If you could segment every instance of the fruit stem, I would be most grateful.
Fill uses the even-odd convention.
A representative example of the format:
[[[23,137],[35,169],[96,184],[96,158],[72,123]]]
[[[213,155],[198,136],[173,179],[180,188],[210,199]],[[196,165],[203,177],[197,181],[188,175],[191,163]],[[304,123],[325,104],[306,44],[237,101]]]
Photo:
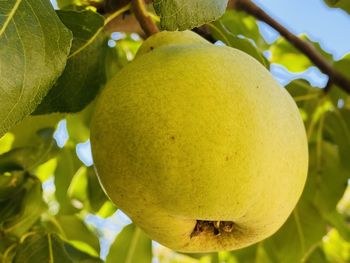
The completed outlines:
[[[144,0],[131,0],[132,8],[133,11],[135,16],[139,23],[142,29],[146,35],[148,37],[158,32],[159,32],[159,30],[157,26],[152,19],[152,18],[148,13],[146,9]]]

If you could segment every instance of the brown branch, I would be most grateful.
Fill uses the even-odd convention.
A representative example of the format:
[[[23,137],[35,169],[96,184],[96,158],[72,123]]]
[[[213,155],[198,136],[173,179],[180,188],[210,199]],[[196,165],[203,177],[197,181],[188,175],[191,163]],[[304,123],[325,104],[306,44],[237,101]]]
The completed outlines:
[[[299,38],[271,17],[264,11],[250,0],[236,0],[235,7],[240,10],[244,11],[249,14],[264,22],[276,30],[292,44],[309,58],[321,71],[329,76],[330,83],[333,83],[337,85],[346,92],[350,94],[350,80],[348,79],[333,67],[317,50],[312,44]]]
[[[152,19],[147,13],[144,0],[131,0],[132,7],[134,14],[140,25],[147,37],[159,32],[158,28]]]

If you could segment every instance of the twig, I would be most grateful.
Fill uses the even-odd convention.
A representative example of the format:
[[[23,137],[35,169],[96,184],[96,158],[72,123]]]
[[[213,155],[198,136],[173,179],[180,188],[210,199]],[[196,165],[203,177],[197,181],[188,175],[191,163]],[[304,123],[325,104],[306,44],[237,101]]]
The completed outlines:
[[[313,45],[308,42],[301,39],[289,31],[275,20],[271,17],[264,11],[250,0],[238,0],[235,4],[236,8],[246,12],[247,13],[266,23],[277,31],[298,49],[306,55],[321,71],[329,76],[330,81],[337,85],[346,92],[350,94],[350,80],[348,79],[333,67],[316,49]]]
[[[131,0],[132,8],[136,18],[139,22],[141,27],[145,33],[147,37],[159,32],[159,30],[155,23],[154,23],[152,19],[147,13],[144,0]]]

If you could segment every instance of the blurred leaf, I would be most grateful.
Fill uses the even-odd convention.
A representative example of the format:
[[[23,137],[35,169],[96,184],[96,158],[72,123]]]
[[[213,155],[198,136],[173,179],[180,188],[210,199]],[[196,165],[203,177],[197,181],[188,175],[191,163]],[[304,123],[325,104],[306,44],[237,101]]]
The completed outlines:
[[[60,232],[64,237],[67,241],[71,241],[71,245],[72,245],[80,250],[85,252],[93,256],[98,256],[100,251],[100,246],[98,237],[93,233],[89,229],[81,218],[76,215],[58,215],[53,219]],[[86,245],[82,244],[80,243],[85,243]]]
[[[87,187],[88,183],[87,174],[87,167],[83,166],[81,166],[74,175],[71,181],[71,183],[68,189],[67,193],[70,198],[79,201],[83,204],[89,203],[88,202]]]
[[[98,216],[102,218],[106,218],[111,216],[116,212],[117,208],[111,201],[106,201],[101,207],[97,213],[95,214]]]
[[[4,136],[0,137],[0,155],[10,150],[12,146],[14,139],[15,139],[13,134],[9,133],[6,133]]]
[[[311,66],[313,66],[313,64],[302,52],[297,49],[289,42],[284,38],[280,37],[277,41],[270,46],[271,57],[270,62],[280,64],[286,67],[289,71],[296,72],[302,72]],[[331,55],[323,50],[318,43],[313,42],[305,35],[301,35],[300,38],[312,45],[324,56],[327,60],[332,61],[332,55]]]
[[[224,14],[228,1],[226,0],[194,0],[190,1],[182,0],[156,0],[152,2],[156,12],[160,17],[160,22],[161,28],[170,31],[191,29],[202,25],[209,22],[213,21],[217,19]]]
[[[75,6],[83,6],[88,4],[89,0],[57,0],[58,7],[65,10],[70,7]]]
[[[327,113],[325,117],[325,130],[327,138],[339,146],[340,157],[344,166],[350,169],[350,164],[348,161],[348,156],[350,156],[350,110],[343,109],[345,110],[338,110]],[[343,193],[333,193],[337,195],[331,198],[339,200]],[[348,176],[346,171],[342,178],[337,179],[343,181]]]
[[[344,10],[349,14],[350,14],[350,2],[347,0],[323,0],[331,7],[336,8],[340,8]]]
[[[272,263],[272,261],[268,258],[261,242],[260,244],[250,246],[239,250],[230,252],[231,256],[235,259],[234,263]]]
[[[54,130],[50,128],[46,129],[42,129],[37,132],[37,145],[31,145],[18,148],[15,148],[10,151],[0,155],[0,172],[3,172],[17,170],[25,170],[29,171],[53,157],[53,155],[57,153],[58,149],[56,142],[53,138],[53,134]]]
[[[324,93],[322,89],[312,87],[306,80],[298,79],[293,81],[286,86],[287,91],[292,95],[299,108],[300,113],[305,125],[306,130],[309,141],[313,141],[315,127],[318,122],[320,118],[324,113],[328,111],[329,106],[324,100]]]
[[[328,263],[328,261],[321,246],[316,246],[307,256],[304,260],[303,262],[308,263]]]
[[[288,263],[301,262],[301,260],[306,260],[322,238],[326,233],[328,224],[340,223],[333,220],[336,212],[336,205],[345,189],[347,178],[347,171],[341,163],[337,146],[321,140],[316,145],[311,144],[309,148],[310,162],[308,179],[302,196],[297,206],[288,220],[277,233],[263,242],[263,246],[272,262],[284,262]]]
[[[11,198],[18,193],[21,189],[25,180],[26,174],[25,172],[21,171],[13,171],[13,172],[6,174],[0,174],[0,202],[7,200]]]
[[[10,219],[6,220],[3,225],[3,232],[9,234],[14,235],[20,237],[32,227],[35,222],[39,219],[41,215],[47,208],[46,204],[42,198],[42,188],[41,184],[39,180],[33,178],[29,178],[26,183],[25,188],[25,192],[23,198],[21,202],[21,208],[19,212]]]
[[[3,228],[3,225],[5,222],[10,220],[20,213],[22,201],[26,192],[24,186],[20,188],[18,192],[10,198],[6,200],[1,201],[0,204],[0,229]]]
[[[54,86],[43,100],[36,110],[34,114],[41,114],[55,112],[77,112],[81,110],[94,99],[99,89],[105,80],[104,58],[107,47],[105,39],[101,34],[97,36],[104,25],[104,17],[92,11],[87,10],[79,12],[73,11],[61,11],[56,12],[65,25],[72,31],[74,36],[70,55],[65,70]]]
[[[80,168],[81,164],[75,153],[74,149],[68,147],[64,147],[60,152],[57,158],[57,167],[55,173],[55,179],[56,193],[55,191],[56,198],[59,203],[60,207],[59,214],[72,214],[78,211],[77,207],[73,207],[70,199],[67,193],[69,187],[72,179],[77,170]]]
[[[14,135],[15,139],[12,148],[17,148],[25,146],[36,146],[40,143],[42,139],[40,131],[47,129],[55,130],[59,121],[64,118],[64,114],[47,114],[49,115],[35,116],[28,116],[22,121],[11,129],[10,132]]]
[[[257,46],[263,50],[267,49],[268,46],[264,39],[261,35],[256,20],[253,16],[248,15],[244,12],[233,10],[227,10],[221,18],[214,22],[215,24],[219,23],[229,32],[233,35],[243,37],[252,40]]]
[[[334,63],[334,68],[344,75],[346,77],[349,79],[350,79],[350,53],[346,55],[341,59],[339,60]],[[332,94],[336,92],[337,97],[336,95],[335,100],[335,105],[337,105],[338,100],[341,99],[342,99],[344,103],[344,107],[346,107],[350,108],[350,98],[347,93],[342,90],[344,89],[338,88],[340,87],[334,85],[329,93]]]
[[[14,259],[14,263],[21,263],[25,262],[27,263],[48,262],[73,263],[72,259],[69,256],[64,247],[63,241],[56,235],[51,233],[46,234],[37,234],[31,235],[24,240],[22,244],[18,247],[16,255]]]
[[[348,54],[343,57],[343,58],[339,60],[334,63],[334,67],[343,74],[349,78],[350,78],[350,54]]]
[[[71,44],[72,34],[61,22],[55,13],[49,0],[32,0],[22,1],[10,0],[8,1],[2,1],[0,12],[0,44],[1,48],[0,53],[0,89],[2,92],[0,99],[0,137],[4,135],[10,128],[32,112],[40,102],[62,72],[64,68]]]
[[[320,219],[320,215],[315,207],[305,200],[301,200],[288,220],[277,233],[270,238],[265,240],[263,243],[264,248],[271,262],[277,263],[281,262],[288,263],[302,262],[302,260],[315,243],[317,243],[323,236],[326,232],[326,223]]]
[[[142,42],[141,40],[137,40],[133,39],[130,35],[125,35],[124,38],[117,41],[115,47],[111,48],[111,47],[107,49],[107,54],[105,60],[105,64],[106,74],[107,80],[111,79],[116,73],[126,65],[134,58],[136,53]]]
[[[152,246],[151,241],[142,231],[142,230],[132,224],[127,226],[119,233],[111,247],[105,263],[124,263],[128,262],[149,263],[152,261]]]
[[[339,234],[336,229],[332,229],[323,240],[323,249],[330,263],[331,262],[350,262],[350,243],[346,242]]]
[[[42,164],[36,168],[34,174],[42,181],[40,182],[44,182],[51,177],[56,169],[57,163],[57,159],[55,158],[53,158],[48,161]]]
[[[83,252],[84,251],[79,250],[73,246],[67,243],[65,243],[65,248],[67,252],[73,261],[73,262],[78,263],[103,263],[103,262],[100,258],[92,256],[88,254]]]
[[[214,38],[222,41],[227,45],[234,48],[238,49],[248,54],[253,57],[258,61],[264,66],[267,67],[268,63],[251,41],[246,38],[243,38],[233,34],[227,30],[225,26],[220,22],[222,21],[216,21],[209,25],[209,26]]]
[[[108,204],[108,199],[102,188],[97,176],[93,167],[89,167],[87,171],[88,187],[87,191],[89,199],[90,207],[91,211],[96,213],[107,201]],[[110,209],[115,211],[115,208],[112,204],[112,208],[111,206]]]
[[[90,137],[90,123],[95,106],[95,101],[94,101],[82,111],[78,113],[70,114],[68,114],[66,118],[67,122],[67,128],[69,136],[69,140],[76,144],[79,143],[87,141]]]
[[[57,114],[50,114],[52,115],[34,116],[29,116],[11,129],[11,136],[14,138],[12,143],[11,150],[6,152],[0,156],[0,171],[20,170],[21,169],[30,170],[52,158],[57,153],[58,149],[56,142],[53,137],[54,131],[58,122],[62,119],[63,115]]]
[[[84,208],[90,212],[96,213],[104,204],[108,200],[105,193],[102,189],[98,179],[93,168],[94,167],[90,167],[82,166],[75,174],[68,189],[67,193],[69,197],[73,200],[78,201],[82,204]]]

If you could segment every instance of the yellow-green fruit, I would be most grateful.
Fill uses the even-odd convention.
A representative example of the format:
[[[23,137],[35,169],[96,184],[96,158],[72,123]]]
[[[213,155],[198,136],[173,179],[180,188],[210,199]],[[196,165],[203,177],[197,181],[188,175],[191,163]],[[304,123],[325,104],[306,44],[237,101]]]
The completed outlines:
[[[100,181],[111,200],[154,240],[175,250],[186,252],[199,252],[238,249],[262,240],[277,231],[290,215],[300,196],[306,179],[308,162],[307,142],[303,125],[296,105],[288,93],[278,85],[267,70],[255,60],[241,51],[232,48],[212,45],[191,32],[162,32],[148,39],[143,45],[137,58],[118,73],[109,83],[100,96],[92,124],[91,137],[93,156]]]

